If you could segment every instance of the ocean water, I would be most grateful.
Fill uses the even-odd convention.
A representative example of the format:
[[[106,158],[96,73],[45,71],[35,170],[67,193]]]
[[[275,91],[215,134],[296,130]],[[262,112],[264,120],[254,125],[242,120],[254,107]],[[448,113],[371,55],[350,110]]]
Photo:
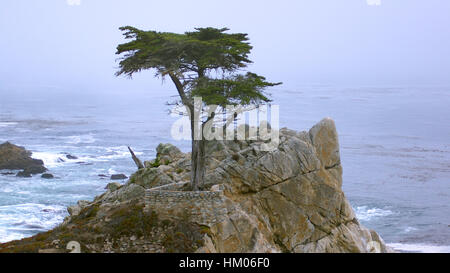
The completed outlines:
[[[389,245],[400,251],[415,252],[450,252],[450,87],[341,87],[318,85],[299,87],[295,90],[271,90],[275,104],[280,105],[280,126],[305,131],[326,116],[335,119],[340,139],[341,155],[344,172],[344,191],[362,224],[377,231]],[[2,88],[0,92],[0,142],[8,141],[25,147],[33,152],[33,157],[42,159],[50,171],[57,178],[45,181],[38,176],[31,178],[18,178],[13,175],[0,175],[0,242],[23,238],[52,228],[60,223],[67,214],[66,207],[81,199],[90,200],[95,196],[104,192],[104,188],[110,181],[99,176],[123,173],[129,176],[136,169],[126,149],[129,144],[142,159],[148,160],[155,156],[155,147],[162,142],[172,142],[184,151],[190,151],[189,141],[174,141],[170,135],[171,126],[177,119],[168,115],[165,103],[173,98],[165,92],[139,91],[122,93],[68,92],[61,90],[39,91]],[[77,156],[77,160],[67,160],[66,154]]]

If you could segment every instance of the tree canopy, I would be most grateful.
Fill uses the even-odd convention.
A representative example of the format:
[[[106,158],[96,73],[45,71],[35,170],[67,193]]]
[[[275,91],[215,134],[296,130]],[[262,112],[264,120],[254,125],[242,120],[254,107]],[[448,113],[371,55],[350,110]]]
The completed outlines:
[[[178,89],[183,104],[190,104],[193,96],[201,96],[205,104],[215,104],[220,106],[242,104],[247,105],[271,101],[264,92],[264,88],[280,84],[267,82],[265,78],[253,73],[240,74],[236,72],[246,67],[251,61],[248,56],[252,48],[248,41],[247,34],[238,33],[232,34],[225,33],[230,29],[224,28],[197,28],[192,32],[187,32],[180,34],[165,32],[145,31],[129,26],[119,28],[121,29],[125,38],[132,40],[118,46],[116,54],[124,54],[120,60],[120,68],[116,75],[126,75],[131,77],[134,73],[149,69],[155,69],[157,76],[163,76],[170,75]]]
[[[247,34],[239,33],[229,34],[227,28],[197,28],[193,31],[182,34],[152,31],[144,31],[130,26],[120,27],[125,38],[131,41],[118,45],[116,54],[121,55],[119,69],[115,75],[125,75],[132,77],[134,73],[150,69],[156,70],[156,76],[164,77],[168,75],[176,86],[182,104],[187,108],[191,124],[192,148],[191,182],[193,189],[198,190],[203,181],[205,170],[205,138],[200,134],[200,140],[197,136],[198,121],[201,123],[201,132],[213,122],[215,114],[213,113],[204,120],[196,120],[195,111],[199,111],[195,105],[195,97],[201,97],[203,104],[200,108],[209,105],[214,105],[223,109],[228,105],[238,105],[242,106],[262,104],[271,101],[264,89],[280,84],[269,82],[262,76],[249,72],[242,73],[248,64],[252,63],[249,57],[252,47],[248,41]]]

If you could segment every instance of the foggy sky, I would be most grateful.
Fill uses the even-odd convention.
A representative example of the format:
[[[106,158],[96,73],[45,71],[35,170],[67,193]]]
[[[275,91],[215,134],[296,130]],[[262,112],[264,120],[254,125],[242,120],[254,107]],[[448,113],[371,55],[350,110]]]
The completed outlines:
[[[343,85],[450,85],[450,0],[381,0],[381,6],[369,6],[366,0],[276,0],[267,1],[237,0],[217,1],[213,0],[171,1],[136,0],[81,0],[81,5],[68,5],[67,0],[2,0],[0,4],[0,90],[23,88],[64,89],[78,92],[144,90],[154,91],[174,89],[169,81],[162,85],[160,80],[153,78],[153,72],[142,73],[131,80],[124,77],[117,78],[113,75],[117,68],[115,49],[118,44],[124,41],[118,27],[128,25],[148,30],[179,32],[190,31],[195,27],[229,27],[231,32],[247,32],[254,47],[251,58],[255,63],[248,69],[265,76],[272,82],[284,81],[283,89],[293,89],[310,84]]]

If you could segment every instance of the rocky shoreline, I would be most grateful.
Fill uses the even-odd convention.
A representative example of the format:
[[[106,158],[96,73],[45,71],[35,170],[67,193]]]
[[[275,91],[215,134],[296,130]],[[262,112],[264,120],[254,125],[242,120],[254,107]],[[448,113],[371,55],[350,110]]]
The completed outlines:
[[[22,240],[0,244],[0,252],[69,252],[66,245],[74,240],[80,244],[82,252],[201,252],[205,253],[224,252],[230,253],[293,252],[299,253],[316,252],[391,252],[377,233],[364,227],[360,224],[342,190],[342,168],[340,160],[338,135],[332,119],[324,119],[307,132],[298,132],[287,129],[280,129],[280,144],[277,150],[269,152],[261,150],[261,141],[214,141],[207,144],[207,170],[205,182],[201,192],[193,192],[189,190],[190,168],[190,155],[169,144],[161,144],[157,149],[157,158],[144,163],[145,167],[131,176],[126,184],[110,183],[106,188],[106,192],[91,201],[79,201],[77,205],[68,208],[69,215],[61,225],[52,230]]]

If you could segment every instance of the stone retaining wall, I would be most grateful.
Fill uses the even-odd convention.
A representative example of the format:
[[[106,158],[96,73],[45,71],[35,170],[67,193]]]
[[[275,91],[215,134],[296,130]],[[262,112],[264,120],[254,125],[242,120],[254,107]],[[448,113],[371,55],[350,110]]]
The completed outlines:
[[[227,210],[225,204],[224,196],[222,191],[188,191],[184,192],[180,191],[175,191],[161,190],[161,188],[152,188],[145,191],[145,208],[146,212],[155,211],[161,216],[168,215],[172,217],[177,216],[181,217],[184,216],[188,217],[190,221],[192,221],[202,225],[211,225],[223,221],[227,214]]]

